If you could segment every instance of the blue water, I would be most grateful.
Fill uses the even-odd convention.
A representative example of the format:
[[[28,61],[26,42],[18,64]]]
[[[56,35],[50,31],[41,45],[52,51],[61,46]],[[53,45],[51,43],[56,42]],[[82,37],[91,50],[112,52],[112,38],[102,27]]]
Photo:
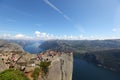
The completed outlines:
[[[37,42],[35,43],[34,43],[24,46],[24,50],[32,54],[36,54],[42,51],[44,51],[40,48],[39,47],[41,43]]]
[[[76,58],[74,58],[74,62],[73,75],[73,80],[120,80],[120,74],[118,74],[109,70],[102,68],[96,66],[83,60]]]

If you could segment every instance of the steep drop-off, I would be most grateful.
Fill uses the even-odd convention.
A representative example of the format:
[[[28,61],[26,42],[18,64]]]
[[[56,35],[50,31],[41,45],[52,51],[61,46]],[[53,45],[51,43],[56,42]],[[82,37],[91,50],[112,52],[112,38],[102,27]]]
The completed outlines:
[[[66,54],[62,54],[64,55],[60,55],[62,56],[52,61],[51,65],[49,69],[48,78],[47,76],[48,79],[46,80],[72,80],[73,65],[73,58],[72,54],[68,55]]]

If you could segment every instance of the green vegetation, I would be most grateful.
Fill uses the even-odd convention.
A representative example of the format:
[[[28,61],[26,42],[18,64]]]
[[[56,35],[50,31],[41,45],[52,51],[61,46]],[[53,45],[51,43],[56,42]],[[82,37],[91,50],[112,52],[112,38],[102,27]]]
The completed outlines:
[[[42,76],[45,76],[48,72],[48,67],[50,66],[51,62],[48,62],[44,61],[43,63],[43,60],[40,64],[40,68],[42,72]]]
[[[40,68],[35,68],[33,74],[32,73],[33,80],[37,80],[39,76],[40,70]]]
[[[13,69],[10,69],[6,70],[1,73],[0,74],[0,80],[29,80],[21,71]]]

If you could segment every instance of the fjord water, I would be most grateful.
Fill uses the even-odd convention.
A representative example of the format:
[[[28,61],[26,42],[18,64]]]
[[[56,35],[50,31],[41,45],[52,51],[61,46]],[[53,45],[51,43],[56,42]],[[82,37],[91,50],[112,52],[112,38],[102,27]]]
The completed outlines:
[[[34,42],[36,43],[32,43],[28,45],[24,46],[24,50],[30,53],[36,54],[42,51],[44,51],[40,48],[39,47],[41,43],[39,42]]]
[[[74,62],[73,67],[74,65],[73,72],[73,80],[120,80],[120,74],[118,74],[109,70],[102,68],[96,66],[83,60],[76,58],[74,58]]]

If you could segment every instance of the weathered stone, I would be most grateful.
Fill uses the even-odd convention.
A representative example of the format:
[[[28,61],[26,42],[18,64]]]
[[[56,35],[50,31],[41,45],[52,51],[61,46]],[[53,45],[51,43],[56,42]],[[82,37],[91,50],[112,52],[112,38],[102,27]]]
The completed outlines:
[[[72,76],[73,66],[73,55],[72,54],[70,55],[66,54],[62,54],[61,57],[59,57],[52,61],[51,66],[49,68],[49,72],[46,80],[72,80]]]

